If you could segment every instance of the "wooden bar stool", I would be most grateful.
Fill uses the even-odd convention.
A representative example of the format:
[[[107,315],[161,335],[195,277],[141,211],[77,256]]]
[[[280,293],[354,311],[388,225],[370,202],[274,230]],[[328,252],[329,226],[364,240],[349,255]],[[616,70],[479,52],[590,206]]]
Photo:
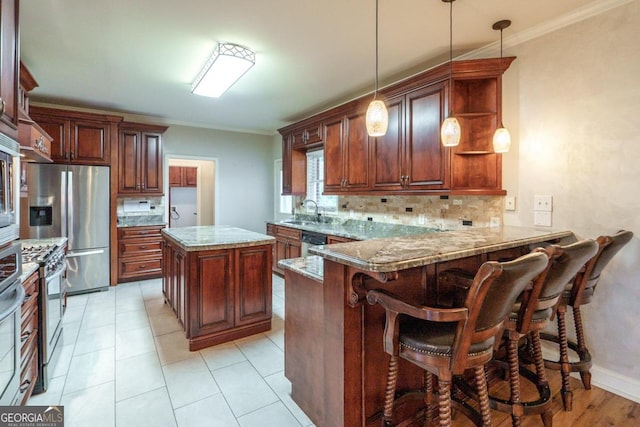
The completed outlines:
[[[491,422],[484,365],[492,358],[494,342],[500,332],[505,319],[522,290],[548,266],[547,255],[539,252],[526,255],[510,262],[500,263],[493,261],[484,263],[477,272],[462,307],[452,308],[439,308],[413,305],[381,290],[368,291],[367,299],[370,304],[380,303],[386,309],[386,322],[384,336],[384,350],[391,356],[388,371],[383,418],[382,423],[384,427],[392,426],[399,356],[426,371],[425,400],[427,407],[425,411],[425,426],[430,422],[430,406],[433,389],[432,373],[438,377],[438,403],[439,425],[443,427],[451,426],[451,383],[454,375],[462,375],[466,369],[474,369],[477,390],[479,413],[469,405],[456,399],[457,407],[477,425],[490,426]],[[398,425],[407,425],[410,421],[404,421]]]
[[[558,361],[544,360],[544,364],[547,368],[560,371],[562,376],[562,400],[566,411],[572,411],[572,392],[569,378],[570,372],[579,372],[585,389],[589,390],[591,386],[591,378],[590,369],[592,365],[591,356],[585,342],[584,329],[580,309],[581,305],[590,303],[599,280],[601,273],[614,256],[632,239],[634,233],[622,230],[612,236],[601,236],[596,239],[599,247],[596,255],[589,260],[575,278],[564,291],[556,307],[558,334],[540,333],[541,339],[559,343],[560,356]],[[577,342],[567,340],[565,317],[568,306],[572,306]],[[579,355],[579,362],[570,362],[568,356],[569,348]]]
[[[490,396],[490,407],[511,414],[513,427],[521,426],[521,416],[525,415],[540,414],[545,427],[552,427],[551,393],[544,367],[540,341],[540,333],[547,325],[554,307],[558,302],[567,284],[590,258],[595,255],[599,245],[593,240],[584,240],[567,246],[552,245],[544,249],[540,248],[534,251],[546,253],[550,260],[549,266],[534,282],[531,288],[524,291],[519,301],[513,308],[505,324],[504,342],[506,349],[506,360],[501,361],[508,367],[506,371],[510,387],[510,399],[501,399]],[[533,352],[532,356],[535,367],[535,374],[521,365],[519,355],[519,341],[526,336],[530,340]],[[522,401],[520,383],[521,376],[535,384],[538,395],[537,400]]]

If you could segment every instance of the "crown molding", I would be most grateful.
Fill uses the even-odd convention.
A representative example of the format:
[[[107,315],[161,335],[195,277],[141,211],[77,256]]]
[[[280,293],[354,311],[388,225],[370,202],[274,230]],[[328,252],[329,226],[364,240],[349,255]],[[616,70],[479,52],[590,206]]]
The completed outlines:
[[[544,23],[503,38],[503,48],[510,48],[576,23],[605,12],[612,9],[632,2],[637,0],[596,0],[571,12],[557,17]],[[500,42],[497,41],[464,54],[457,56],[455,60],[477,59],[491,56],[495,56],[495,51],[500,49]]]

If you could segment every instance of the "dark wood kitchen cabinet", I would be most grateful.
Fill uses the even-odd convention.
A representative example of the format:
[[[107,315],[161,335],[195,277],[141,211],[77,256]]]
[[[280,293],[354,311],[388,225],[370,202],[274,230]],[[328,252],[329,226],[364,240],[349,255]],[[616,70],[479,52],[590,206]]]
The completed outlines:
[[[293,134],[283,134],[282,169],[282,195],[306,195],[306,156],[305,152],[298,149],[293,148]]]
[[[197,167],[173,166],[169,166],[169,187],[197,187]]]
[[[372,190],[396,191],[398,190],[413,191],[445,190],[449,188],[449,153],[440,141],[440,125],[445,118],[445,96],[447,87],[445,83],[438,83],[389,99],[389,129],[384,137],[371,138],[371,162],[369,166],[372,177]]]
[[[293,148],[314,147],[320,146],[323,140],[322,122],[316,122],[312,123],[307,123],[306,125],[294,130],[291,132],[292,140],[292,144]]]
[[[31,117],[51,138],[51,158],[54,163],[76,164],[83,165],[98,165],[111,166],[111,148],[117,138],[117,126],[122,120],[121,116],[98,114],[31,106],[29,112]]]
[[[19,90],[19,63],[20,59],[19,28],[19,4],[18,0],[0,0],[0,68],[1,72],[0,77],[0,132],[16,141],[18,140],[18,122],[19,116],[18,112]]]
[[[280,274],[284,274],[284,270],[277,266],[277,262],[283,259],[294,258],[300,257],[302,252],[301,230],[293,228],[282,226],[271,225],[272,228],[267,227],[267,234],[276,237],[276,242],[274,248],[274,258],[272,267],[273,271]]]
[[[369,137],[366,132],[364,117],[371,96],[366,96],[278,130],[283,136],[283,170],[288,171],[291,181],[296,176],[292,148],[292,132],[305,127],[310,123],[323,122],[323,143],[325,151],[325,194],[424,194],[503,195],[501,179],[502,169],[502,156],[492,151],[492,135],[501,121],[501,82],[502,76],[515,57],[457,61],[441,65],[380,90],[380,96],[385,99],[389,112],[389,130],[383,137]],[[461,125],[462,135],[460,146],[451,148],[443,147],[440,141],[440,127],[447,115],[450,104]],[[452,94],[449,100],[449,84]]]
[[[120,126],[120,137],[118,155],[118,195],[159,195],[163,194],[163,162],[162,135],[168,127],[162,126],[123,122]]]
[[[272,258],[272,244],[217,249],[187,250],[166,236],[163,241],[164,249],[164,262],[169,267],[164,269],[164,285],[163,289],[166,301],[182,322],[189,344],[189,350],[194,351],[207,347],[269,330],[271,326],[272,277],[271,272]]]
[[[118,228],[118,282],[124,282],[162,277],[162,236],[161,231],[165,226],[135,226],[133,227],[122,227]]]
[[[38,308],[39,302],[39,271],[37,270],[26,278],[22,284],[25,292],[25,298],[21,308],[21,338],[20,385],[18,394],[15,399],[15,405],[25,405],[32,393],[34,389],[38,375],[38,360],[39,350],[38,346],[39,324]]]
[[[325,150],[324,171],[325,175],[324,182],[324,194],[336,194],[346,191],[353,191],[368,190],[369,186],[368,164],[369,160],[369,138],[366,131],[365,121],[366,107],[355,105],[355,111],[324,121],[324,146]]]

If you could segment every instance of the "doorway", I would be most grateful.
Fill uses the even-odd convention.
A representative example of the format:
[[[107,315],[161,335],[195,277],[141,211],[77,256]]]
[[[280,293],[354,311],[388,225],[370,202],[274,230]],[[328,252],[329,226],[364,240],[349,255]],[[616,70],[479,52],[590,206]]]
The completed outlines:
[[[165,181],[165,194],[167,194],[167,212],[169,227],[182,227],[200,225],[214,225],[216,216],[216,169],[217,159],[189,158],[174,155],[166,158]]]

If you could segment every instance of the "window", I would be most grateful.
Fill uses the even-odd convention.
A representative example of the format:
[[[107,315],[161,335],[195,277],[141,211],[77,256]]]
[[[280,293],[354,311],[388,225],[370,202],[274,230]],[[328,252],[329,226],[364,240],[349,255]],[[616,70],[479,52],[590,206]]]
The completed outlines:
[[[307,198],[315,201],[319,207],[324,208],[325,211],[337,211],[338,200],[337,196],[322,195],[324,188],[324,152],[320,150],[318,151],[307,152]]]

